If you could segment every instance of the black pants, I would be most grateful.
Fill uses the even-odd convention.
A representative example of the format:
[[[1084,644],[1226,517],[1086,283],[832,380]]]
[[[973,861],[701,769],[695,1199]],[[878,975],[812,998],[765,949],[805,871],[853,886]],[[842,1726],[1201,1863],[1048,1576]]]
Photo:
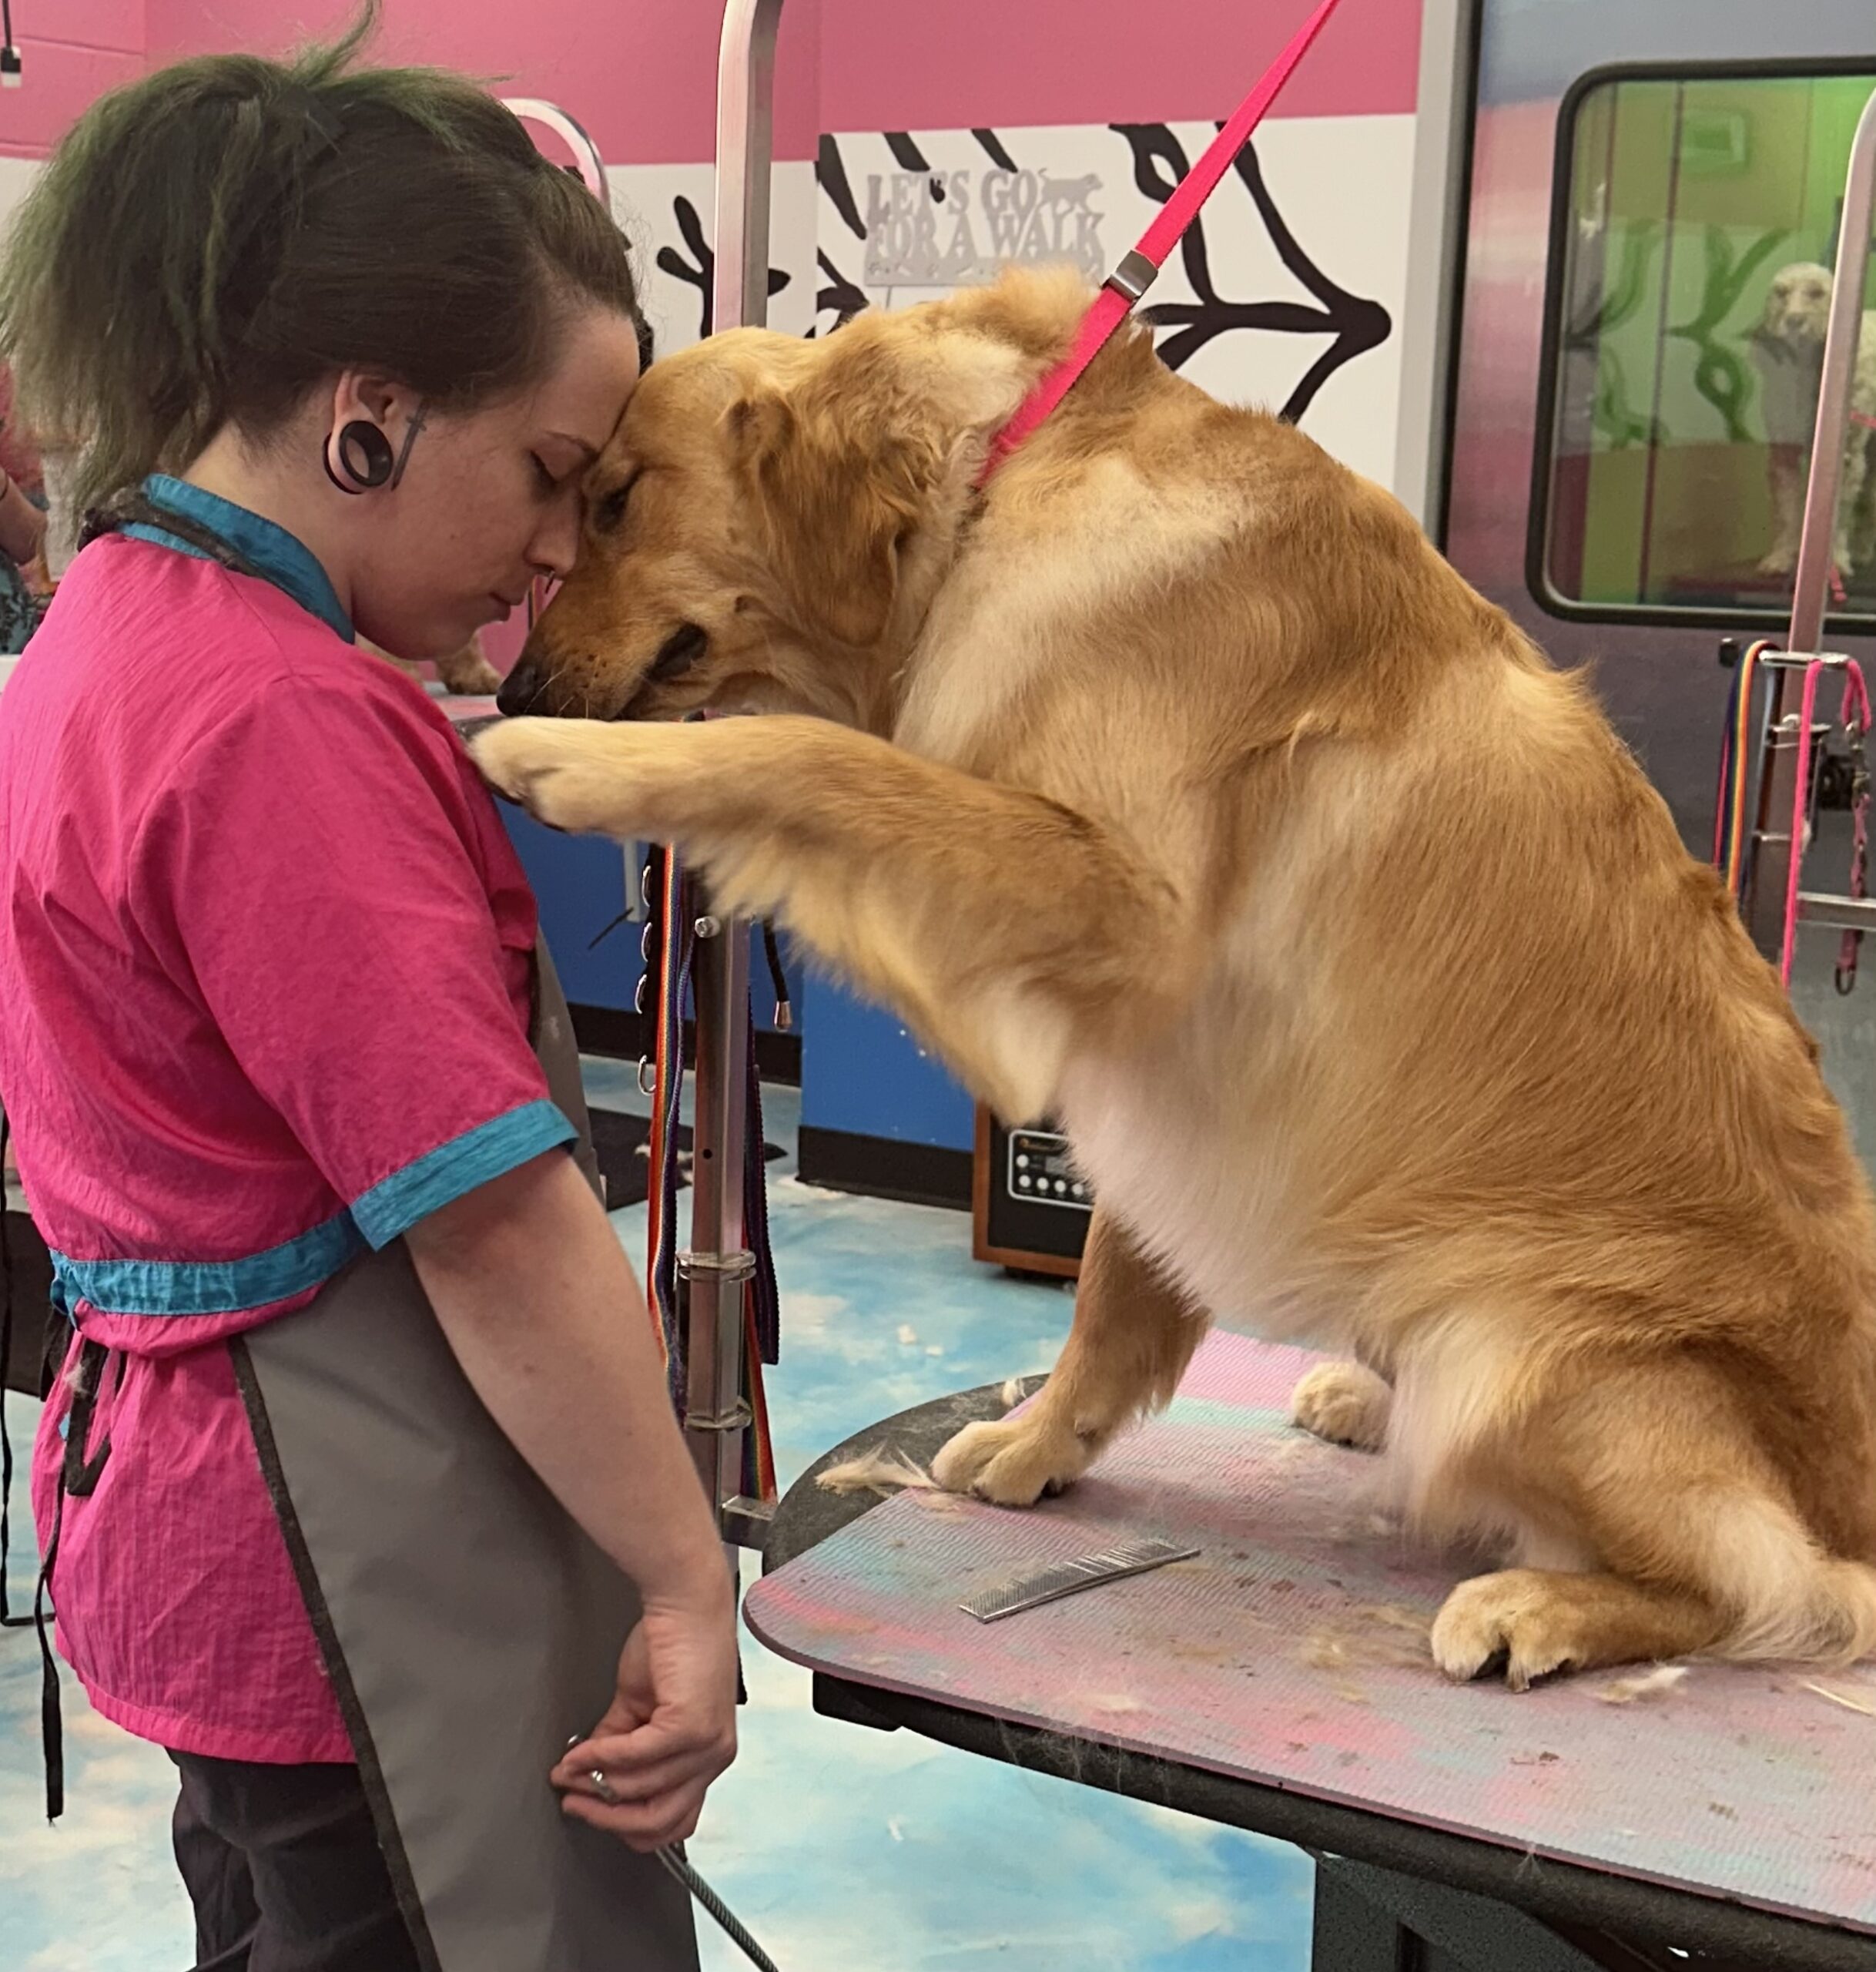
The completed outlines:
[[[173,1824],[174,1853],[196,1915],[196,1972],[419,1972],[418,1961],[400,1917],[356,1768],[337,1765],[271,1766],[171,1752],[182,1781]]]

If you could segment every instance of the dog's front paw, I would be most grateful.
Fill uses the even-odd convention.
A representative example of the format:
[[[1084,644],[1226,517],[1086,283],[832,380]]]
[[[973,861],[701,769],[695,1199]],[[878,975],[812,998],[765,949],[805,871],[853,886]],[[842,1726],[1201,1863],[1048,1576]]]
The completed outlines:
[[[1072,1431],[1054,1428],[1041,1408],[1015,1418],[970,1425],[946,1443],[932,1464],[933,1477],[946,1491],[969,1494],[999,1505],[1029,1506],[1045,1494],[1060,1492],[1082,1474],[1092,1457],[1091,1449]]]
[[[1766,575],[1785,575],[1791,573],[1795,565],[1796,553],[1794,549],[1781,546],[1774,548],[1765,555],[1757,564],[1757,572]]]
[[[1369,1451],[1379,1450],[1385,1440],[1393,1393],[1384,1379],[1361,1364],[1352,1362],[1333,1362],[1318,1365],[1303,1377],[1291,1393],[1291,1416],[1297,1426],[1328,1441]]]
[[[611,834],[630,840],[642,832],[638,781],[630,754],[631,735],[597,722],[521,718],[503,720],[478,733],[469,744],[478,767],[491,784],[550,827],[568,831]]]
[[[1439,1668],[1457,1682],[1472,1680],[1489,1668],[1502,1666],[1506,1684],[1514,1691],[1524,1691],[1537,1679],[1562,1670],[1586,1668],[1601,1658],[1582,1620],[1581,1607],[1553,1575],[1522,1568],[1477,1577],[1459,1585],[1442,1605],[1431,1632],[1431,1647]]]

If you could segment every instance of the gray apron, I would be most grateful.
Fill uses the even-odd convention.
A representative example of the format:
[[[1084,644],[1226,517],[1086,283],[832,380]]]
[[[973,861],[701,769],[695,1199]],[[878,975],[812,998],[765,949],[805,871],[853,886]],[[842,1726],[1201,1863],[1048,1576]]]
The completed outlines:
[[[496,1427],[457,1365],[400,1241],[344,1269],[305,1310],[250,1332],[234,1345],[236,1366],[263,1466],[348,1730],[402,1910],[427,1972],[695,1972],[698,1960],[688,1897],[655,1860],[564,1816],[547,1776],[573,1735],[590,1732],[612,1699],[618,1653],[639,1611],[632,1585],[568,1516]],[[571,1021],[544,946],[538,950],[534,1043],[555,1102],[578,1131],[578,1162],[599,1190]]]

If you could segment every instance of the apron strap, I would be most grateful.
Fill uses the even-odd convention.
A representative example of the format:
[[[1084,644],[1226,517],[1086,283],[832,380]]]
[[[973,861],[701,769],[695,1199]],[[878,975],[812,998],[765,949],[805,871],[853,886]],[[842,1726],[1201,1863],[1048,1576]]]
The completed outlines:
[[[9,1231],[6,1222],[3,1199],[0,1199],[0,1628],[26,1627],[32,1620],[30,1614],[15,1617],[12,1612],[7,1587],[11,1534],[10,1508],[15,1460],[6,1414],[6,1375],[12,1365],[15,1326],[12,1264]],[[10,1139],[10,1122],[3,1109],[0,1109],[0,1169]]]
[[[65,1809],[65,1776],[60,1683],[46,1600],[56,1561],[68,1497],[88,1497],[94,1491],[111,1455],[109,1431],[95,1454],[89,1452],[89,1434],[106,1373],[115,1353],[89,1338],[82,1342],[72,1373],[75,1393],[66,1422],[65,1448],[55,1491],[52,1524],[38,1578],[32,1615],[42,1657],[42,1735],[48,1822],[56,1822]],[[124,1359],[115,1357],[120,1378]]]
[[[78,542],[81,548],[96,539],[133,525],[161,529],[230,571],[266,582],[274,580],[216,532],[173,510],[157,505],[138,488],[122,491],[104,505],[89,511],[83,518]]]

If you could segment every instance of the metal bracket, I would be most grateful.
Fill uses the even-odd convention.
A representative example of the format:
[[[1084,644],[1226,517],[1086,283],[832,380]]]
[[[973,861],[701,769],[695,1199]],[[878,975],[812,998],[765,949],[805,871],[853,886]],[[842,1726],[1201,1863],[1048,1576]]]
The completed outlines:
[[[1130,309],[1137,304],[1157,278],[1159,270],[1151,260],[1137,249],[1128,250],[1102,284],[1122,295]]]
[[[1801,892],[1798,900],[1800,921],[1856,931],[1876,931],[1876,898],[1856,898],[1837,894]]]
[[[728,1253],[711,1253],[686,1249],[677,1255],[676,1265],[678,1278],[687,1281],[712,1276],[720,1281],[742,1281],[752,1278],[756,1270],[754,1253],[745,1249]]]
[[[765,1546],[776,1511],[774,1503],[741,1494],[724,1503],[721,1517],[724,1539],[737,1547],[761,1551]]]
[[[722,1434],[743,1430],[752,1422],[753,1413],[746,1400],[740,1399],[723,1412],[712,1414],[687,1414],[685,1421],[685,1429],[694,1432]]]

